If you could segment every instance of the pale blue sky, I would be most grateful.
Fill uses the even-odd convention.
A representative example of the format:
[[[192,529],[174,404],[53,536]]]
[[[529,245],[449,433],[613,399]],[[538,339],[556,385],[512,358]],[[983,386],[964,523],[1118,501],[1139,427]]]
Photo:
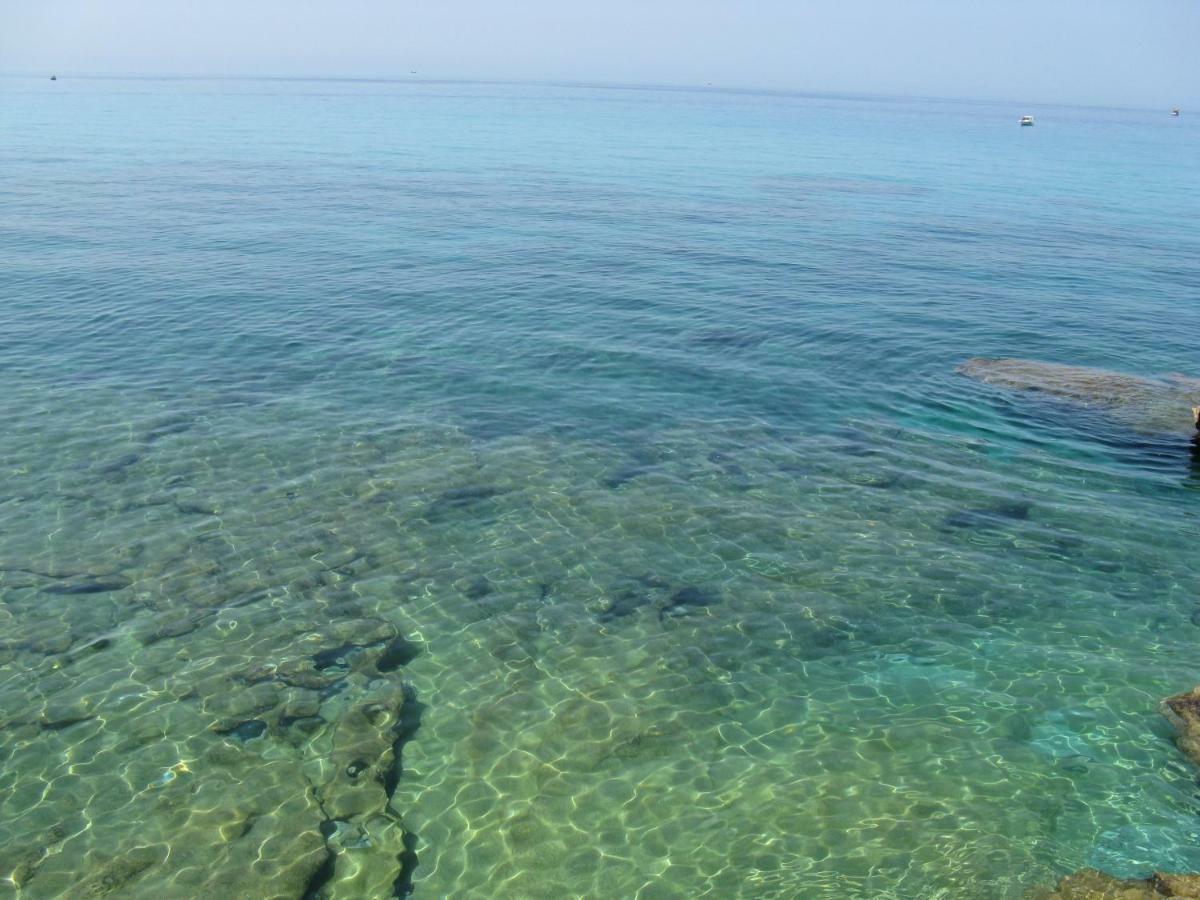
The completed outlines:
[[[755,0],[491,0],[69,0],[0,0],[0,71],[114,74],[223,74],[374,77],[406,76],[413,69],[426,78],[555,80],[726,86],[1145,106],[1200,105],[1200,0]]]

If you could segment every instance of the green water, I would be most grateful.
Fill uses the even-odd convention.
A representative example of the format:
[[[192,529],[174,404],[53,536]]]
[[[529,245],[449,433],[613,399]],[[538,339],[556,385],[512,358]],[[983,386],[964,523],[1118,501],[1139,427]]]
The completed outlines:
[[[1197,681],[1196,460],[1186,438],[1141,436],[1091,413],[974,384],[954,371],[970,355],[1022,355],[1155,374],[1195,366],[1196,223],[1180,217],[1199,184],[1186,130],[1168,130],[1148,113],[1063,110],[1022,131],[1004,107],[500,86],[114,82],[44,85],[8,80],[0,158],[17,176],[2,188],[4,392],[0,393],[0,716],[0,891],[23,897],[1014,897],[1087,864],[1125,876],[1200,867],[1200,796],[1157,702]],[[999,154],[1022,166],[1023,197],[1007,197]]]

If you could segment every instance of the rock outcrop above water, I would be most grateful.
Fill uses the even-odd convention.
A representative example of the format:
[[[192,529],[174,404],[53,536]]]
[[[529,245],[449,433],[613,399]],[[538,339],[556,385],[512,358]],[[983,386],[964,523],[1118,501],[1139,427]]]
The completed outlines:
[[[1197,416],[1200,409],[1200,380],[1175,374],[1159,379],[1089,368],[1026,360],[973,358],[959,366],[959,372],[975,380],[1009,390],[1040,394],[1075,406],[1102,411],[1120,424],[1147,433],[1190,433],[1198,427]]]
[[[1160,900],[1164,897],[1187,898],[1194,900],[1200,897],[1200,876],[1158,873],[1145,880],[1126,880],[1118,879],[1095,870],[1086,869],[1064,878],[1053,892],[1041,895],[1039,900]]]
[[[1178,733],[1177,742],[1180,748],[1196,765],[1200,767],[1200,685],[1190,691],[1167,698],[1163,704],[1163,711],[1176,727]]]

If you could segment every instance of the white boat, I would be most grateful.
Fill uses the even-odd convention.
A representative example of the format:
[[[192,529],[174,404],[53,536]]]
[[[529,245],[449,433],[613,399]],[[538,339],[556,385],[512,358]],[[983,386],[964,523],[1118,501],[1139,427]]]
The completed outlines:
[[[1174,107],[1171,111],[1172,117],[1180,117],[1180,107]]]
[[[1034,126],[1034,117],[1027,115],[1021,117],[1020,122],[1020,126]]]

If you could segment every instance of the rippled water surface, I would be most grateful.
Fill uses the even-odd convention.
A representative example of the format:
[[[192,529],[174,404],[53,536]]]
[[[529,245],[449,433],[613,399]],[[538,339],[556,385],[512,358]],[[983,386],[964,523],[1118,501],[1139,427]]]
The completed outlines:
[[[0,893],[24,897],[778,897],[1013,898],[1087,864],[1121,875],[1200,868],[1200,790],[1156,704],[1200,678],[1200,458],[1185,437],[1139,435],[1098,415],[969,381],[954,371],[969,356],[1019,356],[1147,374],[1200,371],[1200,132],[1192,119],[1149,112],[725,93],[499,85],[2,79],[0,87],[0,722]]]

